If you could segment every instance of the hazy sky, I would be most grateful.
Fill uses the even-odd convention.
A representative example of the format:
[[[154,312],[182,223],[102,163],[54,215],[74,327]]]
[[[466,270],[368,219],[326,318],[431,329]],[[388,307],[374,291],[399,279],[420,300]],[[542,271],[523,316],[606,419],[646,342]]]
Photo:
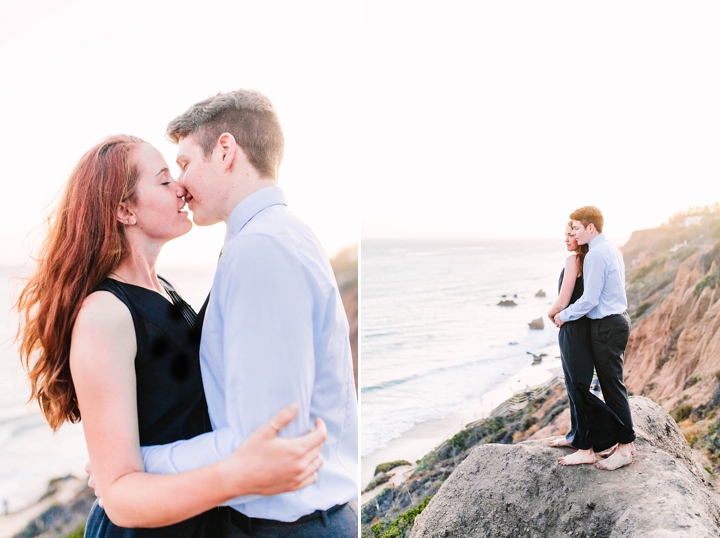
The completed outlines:
[[[0,262],[24,262],[37,243],[37,226],[43,221],[46,206],[52,201],[82,153],[109,134],[124,133],[138,135],[156,146],[169,162],[175,175],[175,147],[163,137],[167,123],[194,103],[219,92],[245,87],[257,89],[269,96],[277,108],[287,143],[280,179],[292,211],[312,227],[330,255],[342,247],[357,242],[359,233],[358,191],[359,17],[357,2],[328,0],[243,2],[235,0],[216,1],[124,0],[120,2],[97,2],[93,0],[0,1],[0,156],[2,160],[4,207],[0,215]],[[223,240],[224,224],[198,229],[167,246],[161,259],[174,263],[214,263]]]
[[[4,118],[0,138],[5,206],[0,216],[0,249],[3,261],[24,261],[40,233],[32,234],[81,153],[108,134],[124,131],[153,142],[173,164],[176,148],[162,137],[166,123],[193,103],[217,92],[246,86],[264,91],[277,104],[288,147],[280,179],[293,211],[313,228],[330,254],[357,239],[361,219],[363,237],[432,236],[556,236],[570,210],[591,203],[605,211],[608,233],[619,237],[635,229],[655,226],[687,206],[708,204],[720,200],[720,33],[720,5],[714,2],[675,3],[663,2],[503,2],[372,0],[291,2],[185,1],[131,0],[118,4],[80,0],[0,1],[0,117]],[[223,225],[196,230],[165,248],[164,259],[178,262],[212,260],[222,241]],[[363,202],[358,213],[358,188]]]
[[[362,38],[361,209],[362,237],[449,236],[561,236],[568,212],[583,205],[596,205],[605,212],[607,235],[628,236],[632,230],[656,226],[681,209],[720,201],[720,2],[630,2],[522,1],[506,2],[363,0]]]

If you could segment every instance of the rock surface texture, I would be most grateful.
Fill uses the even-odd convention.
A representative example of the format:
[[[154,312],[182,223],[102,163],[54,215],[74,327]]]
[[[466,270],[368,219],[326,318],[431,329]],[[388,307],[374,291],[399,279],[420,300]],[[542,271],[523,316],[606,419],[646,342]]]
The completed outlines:
[[[632,397],[630,401],[637,435],[635,460],[633,464],[613,472],[602,471],[591,465],[564,467],[557,463],[557,457],[573,452],[569,449],[550,448],[544,440],[527,441],[514,445],[488,444],[477,447],[445,482],[425,510],[415,520],[410,538],[469,537],[547,538],[560,537],[613,538],[617,537],[650,538],[678,537],[689,538],[716,537],[720,535],[720,510],[715,493],[703,480],[693,461],[689,447],[674,420],[660,407],[647,398]]]

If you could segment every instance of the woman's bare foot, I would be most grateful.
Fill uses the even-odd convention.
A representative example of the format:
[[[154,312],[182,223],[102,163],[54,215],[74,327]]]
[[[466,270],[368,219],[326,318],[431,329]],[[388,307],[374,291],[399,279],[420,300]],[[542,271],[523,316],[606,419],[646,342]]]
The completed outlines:
[[[567,466],[585,464],[593,464],[597,462],[597,458],[592,448],[587,450],[579,450],[574,453],[564,457],[559,458],[558,461],[560,465]]]
[[[572,447],[572,446],[567,440],[565,437],[558,437],[548,441],[548,445],[552,447]]]
[[[628,444],[618,444],[611,456],[604,460],[597,462],[595,466],[599,469],[611,471],[621,468],[632,463],[633,459],[633,455],[634,443]]]

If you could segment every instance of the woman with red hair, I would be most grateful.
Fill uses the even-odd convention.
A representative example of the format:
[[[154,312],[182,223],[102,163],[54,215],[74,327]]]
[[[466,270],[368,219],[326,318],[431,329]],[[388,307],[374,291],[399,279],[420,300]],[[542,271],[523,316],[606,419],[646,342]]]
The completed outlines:
[[[145,474],[140,447],[187,439],[211,430],[199,366],[199,337],[201,325],[194,311],[154,269],[157,258],[165,242],[189,232],[192,226],[184,209],[184,188],[174,181],[160,152],[139,138],[121,135],[108,138],[85,154],[71,173],[61,202],[51,218],[49,231],[34,273],[19,296],[17,307],[21,314],[19,337],[21,358],[29,374],[32,393],[49,425],[55,430],[64,423],[82,420],[97,494],[103,500],[92,508],[85,537],[220,537],[213,508],[236,496],[252,494],[271,495],[302,488],[316,480],[326,428],[320,420],[315,431],[296,439],[281,439],[276,433],[298,413],[295,405],[283,410],[241,444],[233,454],[220,462],[176,475]]]

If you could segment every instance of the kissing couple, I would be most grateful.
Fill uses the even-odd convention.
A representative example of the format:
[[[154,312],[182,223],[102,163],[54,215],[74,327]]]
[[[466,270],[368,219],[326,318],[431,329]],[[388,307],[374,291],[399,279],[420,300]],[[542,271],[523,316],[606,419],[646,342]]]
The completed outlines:
[[[32,395],[52,428],[82,420],[90,461],[91,480],[99,498],[90,512],[85,538],[202,538],[259,536],[318,537],[357,537],[357,407],[347,320],[330,263],[312,231],[289,211],[277,180],[285,143],[275,108],[265,95],[255,91],[224,92],[194,105],[167,125],[167,137],[177,145],[180,174],[176,182],[160,152],[136,136],[111,136],[86,152],[70,175],[33,274],[18,298],[20,354],[31,381]],[[192,230],[185,203],[199,226],[226,222],[226,235],[210,294],[198,315],[181,297],[169,281],[156,274],[155,263],[165,243]]]
[[[565,232],[566,249],[572,253],[567,259],[560,278],[558,299],[547,315],[560,330],[558,338],[571,418],[571,427],[566,436],[549,440],[550,446],[577,448],[576,452],[558,459],[561,465],[595,464],[596,468],[612,471],[632,463],[635,452],[634,444],[635,436],[626,388],[623,381],[624,354],[630,332],[630,320],[626,311],[625,268],[621,252],[607,240],[603,233],[604,219],[600,210],[593,206],[585,206],[571,213]],[[597,374],[603,400],[590,391],[594,370]],[[604,459],[598,459],[598,453],[612,449]]]

